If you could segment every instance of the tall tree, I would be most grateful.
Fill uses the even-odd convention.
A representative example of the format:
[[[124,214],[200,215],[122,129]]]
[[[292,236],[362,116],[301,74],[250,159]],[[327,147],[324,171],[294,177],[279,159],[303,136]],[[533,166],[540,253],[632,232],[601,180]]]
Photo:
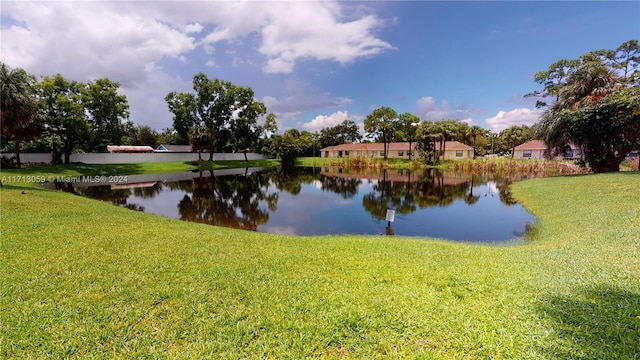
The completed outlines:
[[[436,145],[441,136],[438,128],[433,121],[423,121],[418,127],[416,135],[417,140],[416,143],[416,150],[425,158],[425,162],[429,164],[433,163],[433,161],[437,161],[438,157],[436,151],[437,147]]]
[[[508,144],[509,148],[511,152],[511,157],[513,158],[516,146],[522,144],[527,141],[531,140],[533,136],[529,128],[525,125],[521,126],[512,126],[500,132],[499,136],[501,140],[504,144]]]
[[[388,155],[387,146],[393,136],[393,132],[395,128],[395,122],[397,122],[398,118],[396,111],[388,107],[383,107],[376,109],[370,114],[366,118],[364,122],[364,130],[368,133],[368,137],[373,139],[377,142],[382,142],[384,150],[384,159],[386,160]]]
[[[266,108],[263,103],[255,101],[253,90],[248,87],[237,86],[230,82],[217,79],[210,79],[203,73],[197,73],[193,79],[193,87],[195,94],[170,92],[165,98],[171,111],[174,115],[174,128],[182,135],[186,129],[196,126],[204,126],[208,128],[212,135],[211,151],[209,160],[212,160],[213,152],[227,149],[236,150],[247,146],[255,141],[258,129],[257,122],[258,118],[266,113]]]
[[[444,156],[446,148],[446,142],[451,140],[458,139],[464,136],[465,131],[466,123],[462,123],[455,120],[445,120],[441,121],[434,122],[434,127],[435,135],[439,135],[439,151],[436,152],[436,161],[438,161],[441,156]]]
[[[570,143],[580,147],[584,152],[584,160],[594,172],[618,171],[621,163],[630,151],[640,146],[640,83],[638,79],[638,67],[640,63],[640,47],[636,39],[621,44],[616,50],[599,50],[588,53],[575,60],[576,65],[567,72],[566,81],[553,89],[557,93],[556,101],[547,107],[542,115],[538,130],[538,134],[556,154],[560,152]],[[537,78],[544,87],[544,91],[550,92],[544,75],[555,72],[553,63],[549,70],[541,73]]]
[[[398,132],[397,140],[409,142],[409,151],[408,155],[410,161],[413,154],[412,151],[412,145],[416,138],[417,129],[420,124],[420,118],[410,113],[402,113],[398,118],[397,127],[398,125]]]
[[[35,78],[24,70],[19,68],[15,69],[11,69],[2,62],[0,65],[0,94],[1,98],[0,107],[0,129],[2,134],[15,139],[16,163],[19,169],[21,165],[20,158],[20,145],[23,140],[28,140],[33,137],[39,132],[40,128],[36,122],[36,116],[38,109],[38,104],[34,95],[35,90],[34,87]]]
[[[90,125],[86,118],[82,101],[82,92],[83,84],[70,80],[66,79],[59,74],[52,77],[45,76],[36,84],[37,92],[40,102],[40,110],[44,118],[45,128],[53,135],[58,135],[62,141],[62,151],[64,155],[64,161],[67,165],[70,161],[70,155],[76,146],[83,142],[88,140],[90,133]]]
[[[271,154],[271,150],[270,148],[273,137],[278,131],[277,119],[275,113],[268,113],[263,124],[258,128],[258,141],[256,146],[254,150],[262,154]]]
[[[200,123],[197,118],[196,112],[196,103],[195,96],[190,93],[182,93],[170,92],[165,98],[169,108],[169,111],[174,114],[173,121],[173,130],[176,132],[167,135],[171,135],[176,144],[185,145],[189,143],[189,131]]]
[[[102,78],[88,83],[84,88],[82,94],[82,100],[85,110],[89,117],[89,122],[92,128],[92,134],[93,138],[91,150],[105,151],[108,144],[120,145],[125,132],[124,122],[129,119],[129,106],[125,95],[119,94],[118,90],[121,85],[106,78]]]
[[[473,126],[467,128],[466,133],[467,137],[471,139],[473,145],[474,153],[473,157],[475,158],[477,153],[477,148],[476,144],[479,137],[484,137],[488,134],[488,130],[485,129],[477,125],[473,125]]]
[[[353,120],[345,120],[341,123],[330,128],[323,128],[320,132],[320,142],[322,147],[333,146],[348,143],[353,143],[361,141],[363,139],[358,126]]]

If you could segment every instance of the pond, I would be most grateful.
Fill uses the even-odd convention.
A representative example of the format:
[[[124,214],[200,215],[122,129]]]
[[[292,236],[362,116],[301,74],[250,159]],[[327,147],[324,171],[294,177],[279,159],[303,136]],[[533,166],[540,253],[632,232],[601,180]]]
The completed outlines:
[[[432,169],[415,171],[366,169],[358,170],[313,167],[288,169],[276,168],[240,169],[128,176],[127,183],[109,184],[81,183],[73,182],[52,184],[56,188],[132,209],[189,221],[261,232],[290,235],[372,234],[444,238],[457,241],[486,242],[504,241],[520,237],[536,219],[513,200],[508,191],[509,179],[479,174],[442,172]]]

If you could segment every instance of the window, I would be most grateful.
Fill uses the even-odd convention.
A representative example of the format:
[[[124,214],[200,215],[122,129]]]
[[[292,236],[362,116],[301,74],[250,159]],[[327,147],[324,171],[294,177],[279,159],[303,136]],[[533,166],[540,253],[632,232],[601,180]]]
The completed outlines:
[[[342,151],[338,151],[338,157],[342,157],[343,156],[343,152]]]
[[[531,158],[532,156],[532,150],[523,150],[523,158]]]
[[[348,157],[349,155],[349,151],[345,151],[345,156]]]
[[[565,154],[565,158],[571,159],[574,158],[574,153],[572,149],[568,149]]]
[[[399,157],[403,157],[404,156],[404,152],[403,151],[399,151],[398,154]]]
[[[463,150],[456,150],[456,157],[463,157]]]
[[[379,154],[379,156],[384,157],[385,154],[384,151],[380,151]]]

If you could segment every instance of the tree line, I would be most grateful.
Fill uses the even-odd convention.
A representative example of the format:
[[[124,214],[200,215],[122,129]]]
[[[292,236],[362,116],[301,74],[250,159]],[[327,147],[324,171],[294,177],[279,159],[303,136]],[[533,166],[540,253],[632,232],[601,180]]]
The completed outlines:
[[[550,156],[564,152],[569,145],[580,146],[585,162],[594,172],[617,171],[623,159],[632,151],[640,148],[640,50],[637,39],[621,44],[617,49],[592,51],[575,60],[561,60],[551,65],[548,70],[536,73],[533,79],[543,87],[527,95],[538,97],[537,107],[545,109],[539,122],[531,126],[512,126],[498,133],[457,120],[423,121],[411,113],[398,114],[393,108],[383,107],[373,110],[364,120],[364,137],[355,121],[351,120],[313,132],[290,129],[278,134],[277,119],[262,102],[255,101],[253,89],[198,73],[193,77],[193,92],[171,92],[164,98],[173,117],[173,126],[159,133],[146,126],[137,127],[129,119],[129,108],[126,97],[118,92],[120,84],[105,78],[83,83],[66,79],[60,75],[43,77],[39,80],[21,69],[12,69],[0,63],[2,151],[16,151],[18,163],[22,145],[33,151],[52,151],[55,160],[63,157],[68,164],[71,152],[105,152],[107,144],[122,145],[190,144],[193,151],[209,153],[210,161],[214,152],[256,152],[279,157],[284,164],[291,164],[298,156],[315,156],[320,148],[355,142],[384,142],[384,157],[387,158],[387,144],[394,142],[409,142],[412,147],[408,157],[420,156],[430,163],[439,162],[448,141],[455,140],[474,147],[474,155],[513,153],[516,146],[533,139],[543,139],[551,149]]]
[[[491,133],[483,128],[452,120],[435,122],[422,120],[409,112],[399,115],[392,109],[384,107],[375,110],[363,121],[367,137],[362,136],[359,126],[352,120],[346,120],[337,125],[313,132],[290,129],[279,135],[275,113],[268,113],[264,103],[255,100],[252,89],[218,79],[210,79],[201,72],[193,77],[193,92],[171,92],[164,98],[173,117],[172,127],[159,133],[147,126],[135,126],[129,119],[129,106],[125,95],[119,93],[120,84],[105,78],[85,83],[67,79],[60,75],[36,77],[21,69],[12,69],[1,63],[0,74],[2,85],[2,152],[16,151],[18,163],[21,149],[33,152],[53,152],[53,162],[68,162],[72,152],[105,152],[107,145],[146,145],[155,147],[160,144],[190,144],[194,152],[209,152],[210,160],[213,152],[244,152],[251,151],[279,157],[285,163],[291,163],[299,156],[315,156],[321,148],[347,143],[362,142],[415,142],[417,151],[430,160],[437,160],[445,141],[454,140],[473,145],[478,154],[506,151],[504,145],[532,138],[532,133],[528,127],[515,127],[498,135]],[[264,117],[261,125],[257,121]]]

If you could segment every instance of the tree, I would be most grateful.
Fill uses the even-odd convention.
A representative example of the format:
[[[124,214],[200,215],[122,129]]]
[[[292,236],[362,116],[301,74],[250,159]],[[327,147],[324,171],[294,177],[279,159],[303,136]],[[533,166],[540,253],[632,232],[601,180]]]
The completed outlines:
[[[282,135],[275,136],[271,145],[273,153],[280,157],[281,161],[284,166],[291,166],[295,162],[296,158],[306,150],[312,146],[313,142],[313,138],[311,134],[307,132],[300,132],[295,129],[289,129]]]
[[[194,127],[198,125],[198,121],[195,114],[196,104],[194,95],[189,93],[182,93],[170,92],[165,98],[170,111],[174,114],[173,121],[173,130],[176,132],[167,133],[167,135],[176,136],[171,144],[175,144],[184,145],[189,143],[189,131]]]
[[[528,126],[524,125],[522,126],[512,126],[500,132],[499,136],[502,142],[508,145],[511,152],[511,157],[513,158],[516,146],[521,144],[532,139],[533,135]]]
[[[128,120],[129,116],[129,106],[125,95],[118,94],[118,90],[121,85],[106,78],[102,78],[88,83],[83,89],[82,94],[82,102],[89,119],[93,138],[90,148],[91,151],[105,151],[108,144],[118,145],[121,144],[122,138],[125,134],[124,121]]]
[[[570,143],[580,147],[584,153],[584,160],[593,172],[619,171],[620,164],[633,148],[640,147],[640,87],[638,69],[640,62],[640,47],[636,39],[621,44],[616,50],[599,50],[588,53],[573,61],[574,66],[568,70],[564,81],[549,88],[547,76],[558,71],[553,63],[549,70],[537,74],[536,80],[545,87],[538,92],[554,93],[556,97],[555,102],[547,106],[541,117],[538,130],[538,134],[555,154],[562,152]]]
[[[473,157],[475,158],[478,151],[477,150],[477,145],[476,147],[478,137],[483,137],[487,136],[488,132],[489,131],[477,125],[473,125],[473,126],[467,128],[466,133],[467,137],[471,139],[473,145],[474,153]]]
[[[388,107],[382,107],[377,109],[376,109],[370,114],[366,118],[364,122],[364,129],[368,134],[368,138],[374,138],[376,142],[383,141],[384,153],[384,159],[387,160],[387,145],[393,136],[393,131],[395,127],[395,123],[397,120],[397,113],[392,109]]]
[[[130,139],[130,145],[138,145],[149,146],[155,148],[159,145],[159,134],[155,130],[148,126],[141,126],[139,127],[134,127],[135,130],[131,132],[133,133]]]
[[[0,125],[1,134],[15,139],[16,164],[19,169],[21,165],[20,158],[20,145],[23,140],[28,140],[38,134],[40,128],[36,122],[36,114],[38,110],[38,104],[34,96],[35,91],[34,86],[35,78],[24,70],[19,68],[15,69],[11,69],[3,63],[0,64],[0,94],[1,98]]]
[[[425,158],[425,162],[429,164],[437,160],[436,155],[436,144],[441,136],[437,127],[434,122],[430,121],[423,121],[418,127],[416,134],[417,141],[416,142],[416,150]]]
[[[193,79],[193,87],[195,94],[170,92],[165,98],[170,110],[174,115],[174,128],[182,135],[194,126],[206,126],[212,134],[211,144],[210,161],[213,160],[213,151],[236,150],[244,150],[257,139],[256,132],[260,129],[257,125],[257,119],[266,113],[266,108],[263,103],[255,101],[253,90],[248,87],[237,86],[230,82],[217,79],[208,79],[204,73],[197,73]]]
[[[158,136],[158,144],[184,145],[188,144],[188,133],[187,136],[187,141],[183,142],[181,137],[175,129],[171,128],[167,128],[162,130],[162,131]]]
[[[272,113],[268,113],[266,116],[265,121],[262,125],[258,127],[258,138],[257,143],[254,147],[254,150],[262,154],[271,154],[271,144],[274,136],[278,130],[276,114]]]
[[[416,138],[417,129],[420,124],[420,119],[416,116],[410,113],[404,113],[399,116],[397,124],[398,128],[397,134],[398,132],[397,140],[409,142],[409,151],[408,155],[410,161],[412,156],[412,144]]]
[[[58,135],[62,142],[62,151],[64,155],[64,161],[67,165],[70,161],[70,155],[76,146],[84,141],[88,140],[90,132],[90,125],[86,118],[82,101],[82,92],[83,84],[71,80],[67,80],[59,74],[52,77],[46,76],[42,77],[41,81],[36,84],[37,94],[40,101],[40,111],[44,119],[45,127],[52,137],[52,145],[54,142],[53,136]]]
[[[212,135],[210,131],[207,127],[203,126],[197,126],[199,127],[192,128],[189,133],[189,140],[191,147],[192,151],[198,151],[198,159],[199,165],[202,161],[201,154],[203,150],[207,150],[211,153],[211,141]]]
[[[431,134],[439,138],[439,151],[436,151],[436,161],[439,161],[440,156],[444,156],[446,148],[446,141],[457,139],[461,139],[464,135],[465,131],[466,123],[462,123],[455,120],[445,120],[439,121],[433,123],[432,131],[435,133]]]
[[[325,147],[339,145],[347,143],[353,143],[361,141],[363,139],[358,126],[353,120],[344,120],[343,122],[335,126],[321,129],[319,136],[320,147]]]

